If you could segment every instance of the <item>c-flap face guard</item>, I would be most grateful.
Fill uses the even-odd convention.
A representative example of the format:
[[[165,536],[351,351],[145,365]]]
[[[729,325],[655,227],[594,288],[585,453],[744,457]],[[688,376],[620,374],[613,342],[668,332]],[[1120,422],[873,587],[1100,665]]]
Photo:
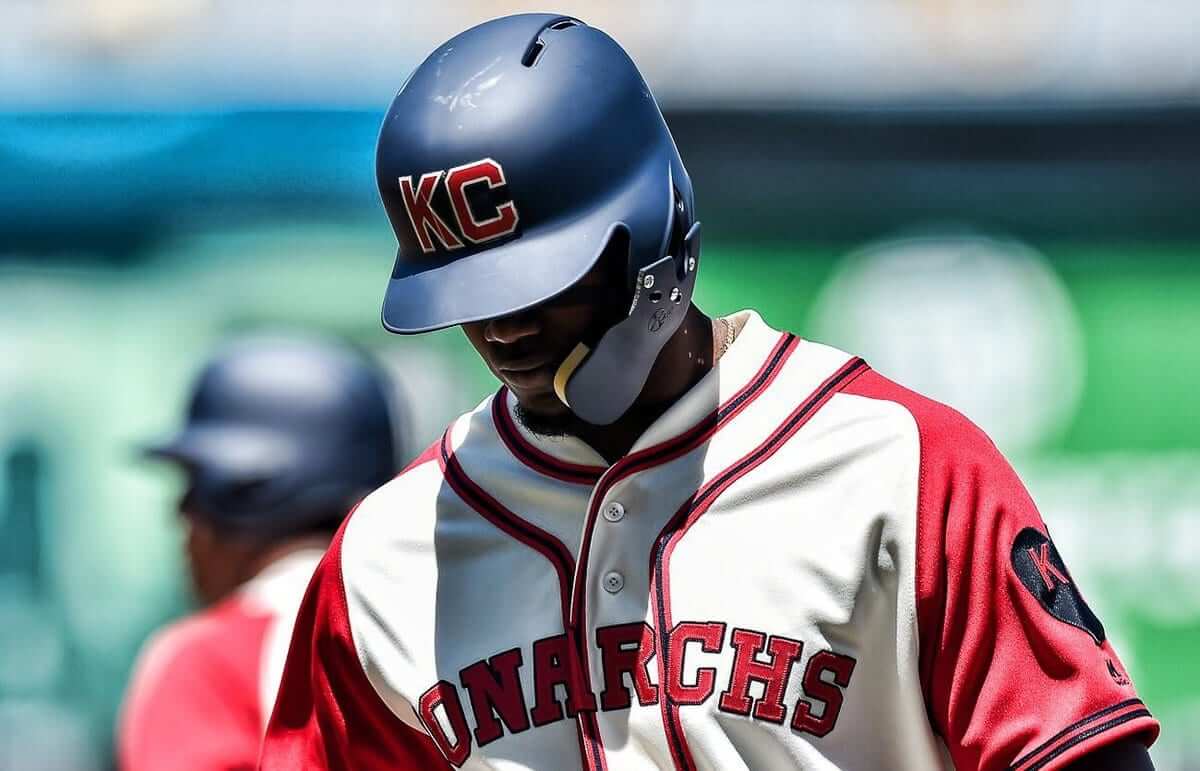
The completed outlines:
[[[630,408],[640,393],[662,348],[680,326],[692,299],[700,251],[700,222],[694,222],[680,242],[677,256],[668,255],[639,270],[628,316],[607,331],[592,350],[580,342],[556,372],[554,385],[559,398],[581,419],[594,425],[610,425]]]

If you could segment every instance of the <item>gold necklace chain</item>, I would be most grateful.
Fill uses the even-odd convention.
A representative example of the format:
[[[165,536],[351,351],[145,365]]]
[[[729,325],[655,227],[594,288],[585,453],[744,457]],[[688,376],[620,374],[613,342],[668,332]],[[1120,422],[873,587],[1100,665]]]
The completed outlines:
[[[718,320],[724,326],[725,332],[724,339],[716,357],[718,360],[723,356],[735,339],[736,335],[734,324],[726,318],[719,318]]]

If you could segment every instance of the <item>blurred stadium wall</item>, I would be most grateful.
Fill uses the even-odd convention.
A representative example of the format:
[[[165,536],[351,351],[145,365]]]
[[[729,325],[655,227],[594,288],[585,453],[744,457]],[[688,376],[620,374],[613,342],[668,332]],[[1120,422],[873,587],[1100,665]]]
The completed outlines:
[[[1154,758],[1167,771],[1200,767],[1200,330],[1200,3],[1117,0],[889,0],[878,2],[623,2],[557,5],[616,35],[646,70],[695,179],[707,239],[698,302],[712,313],[757,306],[771,323],[863,353],[877,368],[958,406],[992,433],[1026,478],[1061,548],[1165,728]],[[111,724],[133,654],[149,630],[186,608],[172,509],[178,480],[134,460],[137,443],[171,430],[200,359],[221,337],[261,326],[304,325],[347,335],[386,358],[415,402],[413,433],[424,442],[494,385],[454,331],[415,340],[388,337],[376,321],[394,244],[374,191],[372,150],[380,114],[409,69],[438,41],[477,21],[531,5],[499,2],[220,3],[215,0],[55,0],[0,4],[0,150],[0,769],[102,769],[110,766]]]

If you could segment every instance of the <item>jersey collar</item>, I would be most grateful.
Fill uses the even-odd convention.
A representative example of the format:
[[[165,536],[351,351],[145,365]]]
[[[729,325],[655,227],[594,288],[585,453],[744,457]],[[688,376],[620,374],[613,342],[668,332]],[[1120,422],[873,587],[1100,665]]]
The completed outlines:
[[[779,347],[784,335],[766,324],[755,310],[744,310],[732,315],[731,319],[742,325],[741,331],[714,368],[682,396],[642,434],[631,449],[631,453],[669,441],[689,431],[739,395],[747,392],[755,379],[761,377]],[[594,484],[608,466],[604,458],[584,442],[574,436],[546,437],[532,433],[515,419],[515,396],[502,387],[493,400],[493,417],[496,429],[514,456],[524,464],[545,475],[580,484]]]

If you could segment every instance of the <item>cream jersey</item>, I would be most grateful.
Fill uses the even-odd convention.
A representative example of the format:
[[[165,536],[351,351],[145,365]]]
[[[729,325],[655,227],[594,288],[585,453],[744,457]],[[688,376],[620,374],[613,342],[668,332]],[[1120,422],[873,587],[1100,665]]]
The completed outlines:
[[[579,439],[533,436],[513,418],[514,398],[503,390],[460,419],[405,472],[367,498],[351,516],[318,569],[304,602],[261,762],[264,769],[766,769],[1053,769],[1105,743],[1133,736],[1151,743],[1159,728],[1136,694],[1100,623],[1086,606],[1024,487],[990,441],[962,415],[889,382],[852,355],[773,330],[750,311],[743,329],[716,367],[654,423],[626,456],[609,465]]]

